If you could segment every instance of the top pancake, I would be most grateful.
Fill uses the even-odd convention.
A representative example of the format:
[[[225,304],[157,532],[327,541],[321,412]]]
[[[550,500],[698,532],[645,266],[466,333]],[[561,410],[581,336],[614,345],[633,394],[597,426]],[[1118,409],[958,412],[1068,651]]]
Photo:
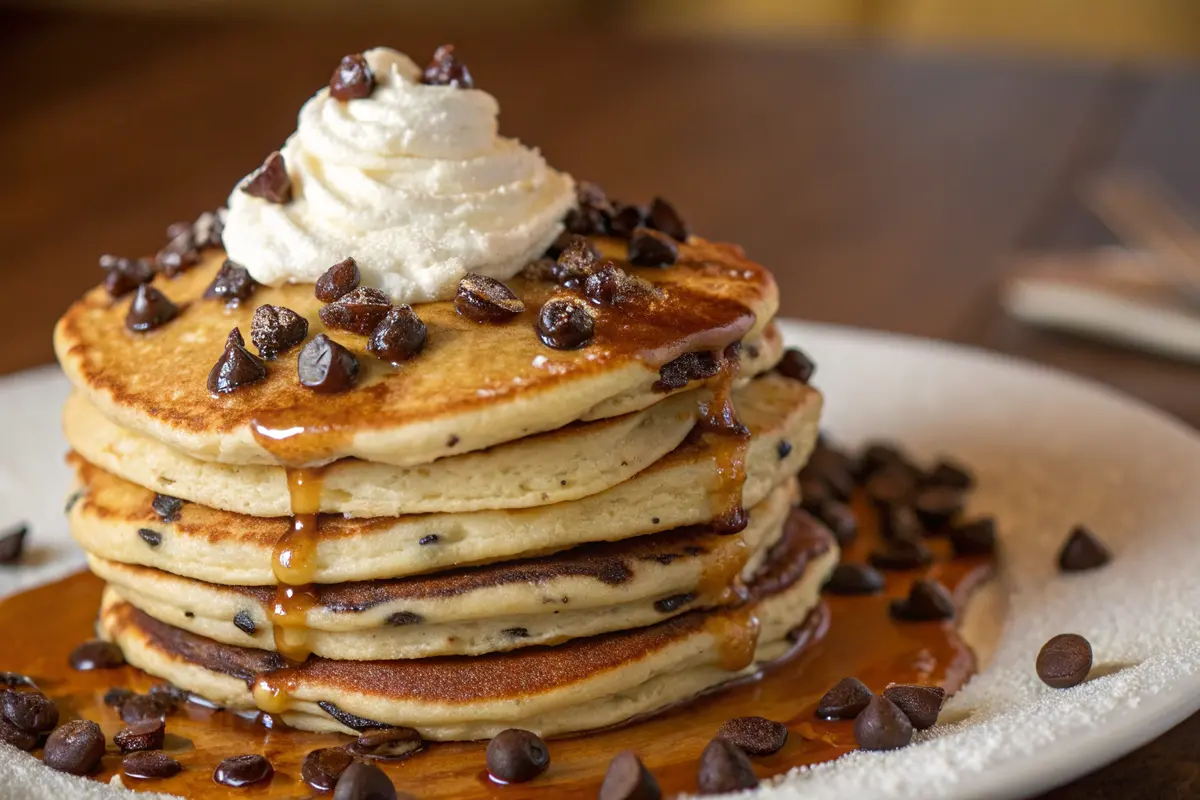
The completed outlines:
[[[628,267],[624,243],[604,238],[595,242],[605,255],[660,288],[660,296],[620,306],[595,307],[595,337],[589,345],[574,351],[554,350],[540,342],[533,324],[546,299],[573,293],[548,281],[519,277],[507,283],[525,303],[525,311],[508,324],[479,324],[457,314],[450,302],[423,304],[415,309],[429,330],[424,350],[396,368],[365,352],[365,337],[336,330],[327,333],[358,356],[362,374],[356,388],[338,395],[314,394],[297,380],[298,346],[268,364],[267,379],[217,397],[205,385],[231,328],[239,326],[248,341],[253,310],[263,304],[286,306],[309,319],[309,338],[325,330],[317,315],[320,305],[310,284],[261,287],[237,309],[202,296],[224,258],[220,251],[209,251],[198,266],[172,279],[157,275],[154,285],[182,309],[178,317],[150,333],[132,333],[123,326],[131,297],[112,300],[100,286],[69,308],[55,330],[56,352],[67,376],[102,412],[119,423],[203,459],[235,464],[317,465],[346,456],[410,466],[552,430],[579,419],[596,419],[647,407],[666,395],[654,389],[661,365],[688,352],[718,351],[735,342],[758,338],[778,307],[777,287],[767,270],[746,260],[738,249],[693,238],[679,247],[679,264],[663,269]]]

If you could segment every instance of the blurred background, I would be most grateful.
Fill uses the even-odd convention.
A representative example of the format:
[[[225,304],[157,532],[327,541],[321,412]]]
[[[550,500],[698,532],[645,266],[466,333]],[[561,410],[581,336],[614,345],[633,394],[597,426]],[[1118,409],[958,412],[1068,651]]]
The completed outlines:
[[[1102,380],[1200,425],[1200,327],[1191,293],[1175,291],[1190,247],[1176,248],[1173,280],[1164,278],[1161,241],[1134,269],[1154,333],[1123,328],[1120,314],[1099,313],[1107,337],[1126,340],[1120,348],[1081,335],[1098,326],[1085,290],[1099,253],[1116,252],[1125,267],[1146,243],[1112,235],[1085,199],[1088,183],[1125,169],[1153,178],[1177,205],[1200,204],[1200,76],[1200,1],[1172,0],[484,0],[0,0],[0,57],[7,95],[0,121],[0,242],[4,255],[0,318],[9,323],[0,372],[51,361],[49,329],[70,299],[100,279],[99,254],[144,255],[162,246],[165,225],[221,204],[234,184],[292,131],[300,104],[325,82],[341,55],[386,42],[423,62],[438,44],[454,42],[481,87],[501,100],[501,131],[540,146],[553,164],[633,202],[663,194],[685,212],[695,230],[711,238],[737,241],[780,276],[784,314],[958,341],[1022,356]],[[1119,306],[1134,295],[1093,281],[1092,289]],[[1121,242],[1131,247],[1099,252],[1094,246]]]
[[[73,298],[100,279],[99,254],[148,255],[165,243],[165,226],[223,203],[233,185],[293,130],[297,108],[328,79],[341,55],[388,43],[424,63],[437,45],[452,41],[481,87],[501,100],[501,131],[541,147],[551,163],[632,202],[663,195],[683,211],[695,232],[740,243],[779,276],[785,315],[945,339],[1011,354],[1099,380],[1200,426],[1200,241],[1189,208],[1200,203],[1200,1],[1188,0],[344,0],[0,0],[0,71],[5,77],[0,129],[0,374],[51,362],[51,325]],[[1055,799],[1200,797],[1195,778],[1200,717],[1105,771],[1052,794]]]

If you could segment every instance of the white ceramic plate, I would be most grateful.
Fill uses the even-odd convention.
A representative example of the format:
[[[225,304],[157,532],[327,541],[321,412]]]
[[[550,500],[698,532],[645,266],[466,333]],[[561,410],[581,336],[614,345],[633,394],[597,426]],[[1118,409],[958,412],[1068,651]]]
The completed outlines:
[[[923,461],[948,453],[973,466],[981,479],[972,510],[998,514],[1002,524],[1002,567],[996,587],[1008,610],[988,666],[948,703],[942,719],[958,720],[920,735],[914,746],[887,754],[857,753],[764,788],[763,797],[813,800],[855,798],[1019,798],[1072,780],[1134,749],[1200,709],[1200,435],[1139,403],[1074,378],[968,349],[853,330],[792,323],[784,325],[788,342],[805,348],[819,364],[815,382],[827,395],[825,428],[846,446],[882,436],[894,439]],[[67,536],[60,509],[67,479],[57,417],[66,383],[49,369],[0,380],[0,409],[4,446],[0,448],[0,519],[28,519],[34,525],[32,567],[0,572],[0,594],[60,576],[83,562]],[[1089,637],[1102,675],[1068,691],[1048,689],[1033,675],[1033,659],[1046,638],[1069,630]],[[100,797],[108,789],[43,770],[26,756],[0,746],[0,798]],[[1072,524],[1086,523],[1114,550],[1114,561],[1103,570],[1072,576],[1059,576],[1054,565],[1056,551]]]

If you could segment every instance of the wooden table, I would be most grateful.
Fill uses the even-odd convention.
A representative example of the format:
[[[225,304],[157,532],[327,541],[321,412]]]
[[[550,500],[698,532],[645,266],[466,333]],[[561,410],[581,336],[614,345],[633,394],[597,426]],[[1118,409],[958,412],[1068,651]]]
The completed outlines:
[[[221,203],[233,184],[293,129],[297,107],[325,80],[339,56],[385,40],[420,55],[448,38],[456,43],[480,85],[502,99],[502,129],[542,148],[552,163],[580,177],[597,179],[618,197],[645,201],[658,192],[674,201],[705,236],[739,242],[780,277],[784,314],[952,340],[1001,351],[1094,378],[1200,426],[1200,369],[1027,328],[1003,316],[996,299],[1007,256],[1018,248],[1096,243],[1105,235],[1073,199],[1080,178],[1116,164],[1153,169],[1186,198],[1200,203],[1200,74],[1179,70],[905,54],[870,48],[650,40],[624,36],[597,23],[573,30],[484,31],[365,21],[290,23],[59,18],[10,14],[0,18],[0,60],[7,83],[0,126],[0,314],[4,333],[0,374],[51,361],[50,328],[63,307],[99,277],[98,254],[145,255],[161,245],[165,225]],[[1200,720],[1198,715],[1157,741],[1095,775],[1045,796],[1057,800],[1200,797]]]

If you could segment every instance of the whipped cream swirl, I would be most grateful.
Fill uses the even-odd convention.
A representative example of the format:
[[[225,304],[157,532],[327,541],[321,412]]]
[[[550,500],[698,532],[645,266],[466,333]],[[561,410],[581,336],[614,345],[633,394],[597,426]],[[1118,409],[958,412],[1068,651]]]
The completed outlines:
[[[505,280],[538,257],[563,229],[562,219],[576,201],[571,176],[551,169],[538,151],[497,135],[498,103],[486,91],[420,84],[421,70],[404,54],[381,47],[364,53],[377,84],[369,97],[339,102],[324,87],[301,108],[297,129],[281,150],[293,185],[293,199],[285,204],[270,203],[235,188],[229,199],[229,213],[223,235],[229,258],[243,265],[258,282],[269,284],[314,282],[329,266],[350,256],[358,263],[365,285],[383,290],[398,304],[452,298],[461,277],[469,271]]]

